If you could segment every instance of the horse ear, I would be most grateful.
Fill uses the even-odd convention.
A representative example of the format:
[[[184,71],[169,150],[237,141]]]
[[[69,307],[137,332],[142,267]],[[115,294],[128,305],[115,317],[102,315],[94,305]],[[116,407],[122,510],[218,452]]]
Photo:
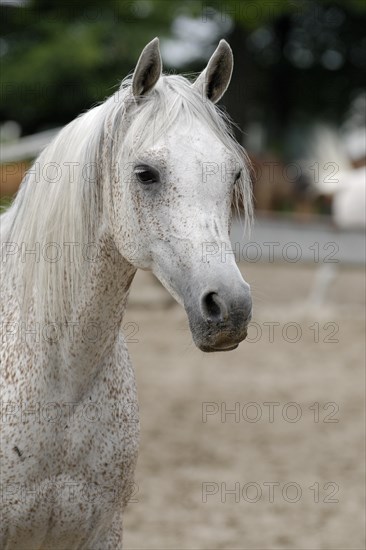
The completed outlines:
[[[233,69],[233,56],[232,51],[228,43],[223,38],[214,53],[212,55],[205,69],[198,77],[192,86],[196,89],[199,90],[203,97],[206,97],[214,103],[218,102],[224,94],[229,85]]]
[[[152,90],[161,75],[162,69],[162,62],[159,47],[159,39],[156,37],[145,46],[140,56],[135,69],[132,80],[132,92],[135,97],[143,96]]]

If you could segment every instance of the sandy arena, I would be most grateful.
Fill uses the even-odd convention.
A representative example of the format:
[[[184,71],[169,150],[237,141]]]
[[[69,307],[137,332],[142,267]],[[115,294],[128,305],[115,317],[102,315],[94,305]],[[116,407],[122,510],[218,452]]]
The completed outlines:
[[[237,350],[227,353],[203,354],[193,346],[185,313],[149,274],[139,272],[133,286],[125,328],[130,340],[129,348],[137,375],[141,421],[141,445],[134,492],[125,517],[125,549],[303,549],[365,549],[364,438],[365,434],[364,317],[365,296],[363,271],[358,268],[339,267],[323,306],[310,305],[308,299],[317,266],[279,263],[240,266],[253,291],[255,324],[249,331],[250,342],[244,342]]]

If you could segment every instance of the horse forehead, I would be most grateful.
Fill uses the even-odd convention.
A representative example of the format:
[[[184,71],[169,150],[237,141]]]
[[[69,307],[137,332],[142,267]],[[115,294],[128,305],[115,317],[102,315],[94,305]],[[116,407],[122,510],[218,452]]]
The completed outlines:
[[[206,162],[230,162],[233,156],[232,152],[222,143],[222,141],[211,132],[200,128],[191,132],[170,132],[165,135],[161,143],[157,143],[149,151],[154,157],[158,156],[167,160],[175,159],[177,166],[180,160],[185,161],[190,159],[199,163]]]
[[[191,134],[187,133],[183,134],[178,134],[176,137],[176,141],[179,145],[179,146],[188,150],[196,151],[201,153],[205,153],[211,151],[220,152],[221,154],[228,153],[227,149],[221,141],[215,136],[208,132],[204,133],[192,133]]]

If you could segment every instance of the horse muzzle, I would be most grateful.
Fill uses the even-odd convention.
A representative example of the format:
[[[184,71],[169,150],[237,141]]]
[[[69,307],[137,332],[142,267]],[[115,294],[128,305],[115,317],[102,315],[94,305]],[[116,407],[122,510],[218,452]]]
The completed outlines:
[[[218,288],[211,288],[203,292],[200,296],[196,306],[189,305],[186,309],[188,315],[190,327],[195,344],[200,350],[205,352],[228,351],[232,350],[238,347],[239,343],[245,339],[247,335],[248,325],[251,319],[252,311],[252,303],[249,285],[243,282],[243,286],[234,292],[230,289]]]

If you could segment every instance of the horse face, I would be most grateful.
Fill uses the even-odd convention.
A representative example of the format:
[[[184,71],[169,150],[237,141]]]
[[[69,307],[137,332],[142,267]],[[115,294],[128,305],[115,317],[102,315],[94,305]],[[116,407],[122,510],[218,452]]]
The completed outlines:
[[[150,268],[169,291],[186,308],[193,337],[199,348],[205,351],[233,349],[245,337],[252,307],[249,286],[243,279],[237,267],[230,245],[229,232],[232,199],[234,187],[242,169],[219,142],[209,135],[204,127],[196,125],[192,134],[168,134],[162,143],[146,152],[134,168],[135,181],[133,202],[139,234],[143,235],[142,266]]]
[[[237,161],[238,157],[212,129],[204,117],[178,117],[168,130],[147,147],[140,149],[138,155],[127,163],[130,168],[128,184],[124,186],[124,204],[129,205],[120,221],[123,238],[119,239],[121,252],[135,267],[151,270],[179,303],[185,307],[194,341],[202,351],[224,351],[234,349],[246,336],[252,309],[249,285],[243,280],[232,253],[229,237],[231,207],[235,186],[245,168]],[[192,86],[196,88],[191,101],[197,101],[197,89],[201,94],[200,99],[212,102],[218,101],[227,86],[231,73],[230,61],[231,50],[221,42],[205,70]],[[138,79],[144,72],[139,65],[144,55],[145,49],[134,74],[133,88],[139,96],[150,92],[159,69],[150,67],[145,78]],[[154,48],[147,56],[144,63],[159,63],[160,56]],[[173,77],[165,77],[158,86],[174,85]],[[126,251],[126,241],[130,247]]]

